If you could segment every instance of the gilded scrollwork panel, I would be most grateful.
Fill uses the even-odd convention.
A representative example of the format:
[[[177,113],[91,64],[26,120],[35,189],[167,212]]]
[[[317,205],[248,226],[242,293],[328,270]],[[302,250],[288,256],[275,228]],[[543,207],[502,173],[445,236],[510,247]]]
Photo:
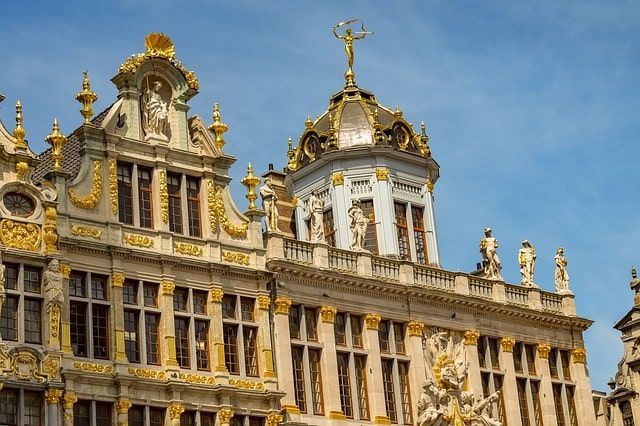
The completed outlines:
[[[93,209],[98,205],[102,194],[102,180],[101,167],[102,163],[101,160],[94,160],[93,163],[93,173],[92,171],[93,178],[90,192],[86,195],[82,196],[78,195],[74,188],[69,188],[68,193],[70,202],[75,206],[82,209]]]

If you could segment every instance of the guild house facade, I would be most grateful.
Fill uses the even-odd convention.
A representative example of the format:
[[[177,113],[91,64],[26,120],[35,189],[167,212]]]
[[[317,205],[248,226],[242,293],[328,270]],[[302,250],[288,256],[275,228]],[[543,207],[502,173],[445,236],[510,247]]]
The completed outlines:
[[[244,180],[247,202],[231,200],[229,170],[236,159],[224,152],[226,126],[216,103],[210,125],[189,111],[189,100],[198,93],[198,77],[176,59],[174,44],[165,34],[148,34],[144,52],[126,58],[112,79],[119,96],[99,115],[91,109],[97,98],[85,73],[80,93],[82,123],[66,136],[56,121],[45,139],[51,148],[38,155],[27,144],[21,104],[16,104],[15,123],[0,126],[0,252],[2,260],[0,335],[0,425],[172,425],[231,426],[412,424],[427,425],[595,425],[596,421],[582,333],[592,322],[577,315],[563,252],[556,253],[555,292],[543,290],[534,283],[535,248],[525,240],[519,254],[523,282],[509,285],[501,278],[497,239],[487,227],[480,242],[481,269],[466,274],[440,268],[433,200],[440,169],[431,152],[425,125],[416,131],[399,110],[380,105],[373,93],[357,87],[354,70],[354,45],[369,33],[347,21],[333,29],[344,45],[348,63],[343,89],[330,96],[327,109],[314,120],[307,119],[297,145],[290,141],[283,169],[267,171],[261,180],[249,164]],[[13,111],[3,108],[6,123],[14,120]]]

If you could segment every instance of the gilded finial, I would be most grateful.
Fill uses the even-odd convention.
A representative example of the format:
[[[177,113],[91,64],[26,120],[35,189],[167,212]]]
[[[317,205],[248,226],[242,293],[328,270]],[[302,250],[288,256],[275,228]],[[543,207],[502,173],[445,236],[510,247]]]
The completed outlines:
[[[226,141],[223,138],[223,134],[228,130],[228,126],[224,123],[221,120],[219,109],[219,105],[216,101],[213,108],[213,123],[207,128],[215,135],[215,139],[214,143],[218,149],[222,149]]]
[[[403,114],[399,107],[400,106],[396,106],[394,113],[394,116],[397,118],[401,118]]]
[[[247,192],[246,197],[249,202],[249,210],[254,210],[257,208],[255,203],[257,196],[255,189],[260,182],[260,178],[254,175],[253,168],[250,162],[247,168],[247,172],[246,176],[242,179],[241,183],[247,187]]]
[[[23,151],[27,149],[27,144],[24,139],[25,135],[26,135],[26,131],[23,127],[23,116],[22,105],[20,101],[16,101],[16,115],[15,119],[16,123],[16,127],[13,132],[13,135],[16,139],[16,150],[23,150]]]
[[[58,122],[57,118],[54,119],[52,131],[49,135],[46,136],[45,141],[52,146],[52,152],[51,157],[53,162],[52,171],[59,171],[63,168],[61,164],[63,159],[62,152],[62,146],[66,143],[67,139],[60,131]]]
[[[292,138],[289,137],[288,140],[288,147],[287,156],[290,160],[294,155],[294,154]]]
[[[87,71],[83,71],[83,76],[82,91],[77,94],[75,98],[78,101],[82,104],[82,109],[79,111],[84,118],[84,123],[90,123],[91,118],[93,115],[93,103],[99,98],[91,89],[89,76]]]
[[[355,75],[353,70],[354,58],[354,54],[353,41],[363,39],[368,35],[374,33],[366,31],[362,20],[358,19],[352,19],[336,24],[333,28],[333,32],[336,38],[344,40],[345,44],[345,50],[348,61],[348,68],[344,75],[346,82],[346,87],[355,87]],[[362,30],[354,32],[350,26],[351,24],[359,22]],[[337,30],[344,26],[348,26],[346,29],[344,34],[340,35],[338,34]]]
[[[313,127],[313,122],[308,114],[307,117],[305,121],[305,126],[306,128],[310,128]]]

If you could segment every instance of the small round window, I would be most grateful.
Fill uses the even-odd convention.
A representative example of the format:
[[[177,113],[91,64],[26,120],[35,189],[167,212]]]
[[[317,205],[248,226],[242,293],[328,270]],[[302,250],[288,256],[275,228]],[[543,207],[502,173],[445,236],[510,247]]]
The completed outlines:
[[[35,208],[35,204],[31,198],[23,194],[15,192],[9,192],[4,195],[3,200],[5,208],[11,212],[13,216],[27,217],[34,213]]]
[[[397,145],[403,149],[406,147],[409,141],[409,133],[402,125],[398,125],[393,128],[392,136],[394,141]]]

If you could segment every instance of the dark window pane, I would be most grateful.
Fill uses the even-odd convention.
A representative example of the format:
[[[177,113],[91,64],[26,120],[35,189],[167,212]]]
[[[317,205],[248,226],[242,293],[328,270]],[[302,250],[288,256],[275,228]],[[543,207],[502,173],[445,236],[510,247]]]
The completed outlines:
[[[19,395],[19,391],[15,389],[5,389],[0,390],[0,424],[10,426],[18,426],[18,415]]]
[[[314,341],[318,341],[317,324],[317,310],[313,308],[305,308],[305,322],[307,337],[308,340]]]
[[[377,230],[377,226],[375,224],[375,214],[373,202],[372,200],[361,201],[361,206],[360,206],[363,211],[365,217],[369,218],[369,225],[367,227],[364,244],[364,248],[369,251],[373,254],[378,254]]]
[[[341,312],[338,312],[335,317],[334,325],[335,343],[338,345],[346,345],[346,321],[345,314]]]
[[[348,419],[353,417],[351,390],[349,367],[349,354],[345,353],[337,353],[338,378],[339,390],[342,411]]]
[[[516,379],[519,404],[520,408],[520,414],[523,424],[528,425],[530,424],[529,417],[529,410],[527,401],[526,388],[526,379]]]
[[[164,426],[165,409],[163,408],[156,408],[152,407],[149,409],[150,421],[150,426]]]
[[[188,328],[189,328],[189,318],[175,318],[175,337],[176,353],[178,364],[182,367],[190,367],[189,338]]]
[[[18,277],[19,269],[19,265],[6,263],[4,264],[5,268],[4,276],[5,278],[5,289],[11,289],[16,290],[17,288]]]
[[[105,402],[96,402],[96,425],[99,426],[105,425],[106,426],[112,424],[112,404]]]
[[[394,389],[393,374],[393,360],[383,359],[382,362],[383,383],[385,402],[386,409],[387,415],[392,423],[397,423],[397,417],[395,397]]]
[[[94,299],[103,300],[107,300],[107,291],[106,293],[107,285],[107,277],[102,275],[92,274],[91,277],[91,297]]]
[[[303,352],[304,348],[295,346],[292,349],[292,361],[295,396],[295,403],[302,413],[306,413],[307,411],[306,407],[305,386],[304,375]]]
[[[32,267],[24,266],[24,290],[28,292],[39,293],[41,292],[40,284],[41,278],[41,269]]]
[[[25,338],[25,342],[30,343],[41,343],[41,326],[42,322],[41,313],[41,300],[35,299],[30,299],[24,298],[24,310]]]
[[[182,222],[181,199],[181,175],[167,173],[167,184],[169,199],[169,223],[170,231],[178,233],[183,233]]]
[[[207,300],[207,293],[203,291],[199,291],[193,290],[193,297],[194,313],[206,314]]]
[[[390,352],[389,339],[389,321],[384,320],[379,323],[379,328],[378,332],[380,349],[381,352]]]
[[[225,364],[230,374],[239,374],[238,350],[237,343],[237,326],[234,325],[224,324],[223,327],[224,344],[225,352]]]
[[[100,305],[93,305],[92,309],[93,313],[92,317],[93,323],[92,332],[93,330],[93,343],[94,357],[100,359],[109,359],[108,332],[108,314],[109,310],[108,306]]]
[[[73,426],[90,426],[91,424],[90,420],[91,402],[83,400],[78,400],[73,406]]]
[[[401,354],[405,354],[405,326],[401,323],[395,322],[393,323],[394,333],[394,337],[395,349],[396,353]]]
[[[82,302],[70,301],[70,318],[71,326],[70,324],[71,344],[74,355],[85,357],[87,356],[87,304]]]
[[[224,295],[222,302],[222,314],[223,318],[235,318],[235,307],[236,297],[232,295]]]
[[[209,413],[201,412],[200,415],[200,426],[215,426],[215,413]]]
[[[118,200],[119,216],[119,222],[127,224],[133,224],[132,189],[131,178],[131,164],[119,163],[117,165]]]
[[[254,321],[254,311],[255,299],[251,298],[243,297],[241,299],[241,316],[243,321]]]
[[[291,338],[300,339],[300,313],[301,309],[300,305],[292,305],[289,310],[289,329]]]
[[[187,310],[188,292],[187,288],[178,287],[174,289],[173,301],[174,311],[179,311],[186,312]]]
[[[196,357],[197,363],[197,368],[200,370],[209,370],[209,358],[208,343],[209,321],[197,320],[195,322]]]
[[[159,364],[159,334],[158,334],[160,318],[160,314],[145,313],[146,353],[147,351],[147,363],[156,365]]]
[[[426,230],[424,224],[424,209],[420,207],[412,207],[411,210],[413,226],[414,239],[416,251],[416,260],[418,264],[424,264],[428,263],[428,254],[426,240]]]
[[[17,341],[18,313],[18,306],[19,300],[18,296],[7,296],[3,305],[0,318],[0,334],[2,338],[6,340]]]
[[[188,211],[189,231],[189,235],[193,237],[201,237],[200,212],[200,200],[199,196],[200,180],[199,178],[187,177],[186,181],[187,183],[187,197]]]
[[[323,218],[323,223],[325,236],[325,240],[328,245],[335,247],[335,231],[334,222],[333,211],[330,207],[328,210],[324,211]]]
[[[129,408],[128,415],[128,426],[144,426],[144,406],[137,406],[135,405]]]
[[[246,325],[243,329],[244,337],[244,348],[246,375],[249,376],[258,376],[257,353],[256,339],[257,333],[258,328],[246,327]]]
[[[352,345],[357,348],[363,348],[362,331],[362,319],[360,316],[352,315],[350,317],[351,327]]]
[[[407,219],[406,212],[406,205],[401,203],[394,203],[395,219],[399,252],[400,258],[404,260],[411,260],[411,253],[410,249]]]
[[[152,211],[152,170],[148,168],[138,167],[137,171],[138,173],[139,210],[140,226],[146,228],[153,228]]]
[[[366,356],[354,356],[355,368],[356,387],[359,409],[359,415],[361,420],[368,420],[370,417],[367,385],[366,376]]]
[[[180,419],[180,426],[195,426],[195,413],[192,411],[186,411],[181,414]]]
[[[125,350],[128,360],[136,363],[140,362],[139,335],[138,312],[136,311],[124,310],[125,346]]]
[[[398,362],[398,372],[400,383],[400,392],[402,407],[403,412],[402,413],[404,424],[413,424],[413,420],[411,408],[411,398],[409,384],[409,362]]]
[[[43,423],[43,400],[41,392],[29,391],[24,391],[24,405],[23,403],[24,410],[23,414],[24,426],[41,426]]]
[[[128,304],[137,304],[137,298],[138,282],[131,280],[125,280],[123,287],[123,303]]]
[[[69,280],[69,292],[70,296],[85,297],[85,280],[86,274],[79,272],[71,272]]]
[[[145,282],[143,287],[144,291],[144,305],[148,307],[156,307],[158,306],[157,302],[158,284],[150,283]]]
[[[322,384],[320,358],[321,354],[320,349],[309,349],[308,351],[312,396],[314,414],[319,415],[324,414]]]

